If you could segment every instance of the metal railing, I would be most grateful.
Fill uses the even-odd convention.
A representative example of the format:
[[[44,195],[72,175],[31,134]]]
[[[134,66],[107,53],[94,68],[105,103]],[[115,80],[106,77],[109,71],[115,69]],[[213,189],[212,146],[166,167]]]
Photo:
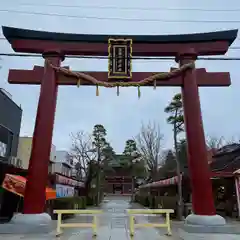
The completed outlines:
[[[146,227],[167,228],[167,235],[170,236],[172,235],[171,229],[170,216],[171,213],[175,213],[173,209],[127,209],[127,213],[129,214],[129,226],[130,236],[133,237],[135,233],[135,228]],[[135,223],[135,216],[140,215],[144,216],[148,215],[152,215],[155,214],[165,214],[165,223]]]
[[[68,210],[54,210],[54,214],[58,214],[57,221],[57,231],[56,236],[58,236],[62,234],[61,228],[92,228],[94,237],[97,236],[97,232],[98,222],[97,215],[101,214],[104,212],[101,210],[83,210],[72,209]],[[92,223],[62,223],[62,215],[65,214],[78,214],[84,216],[88,215],[92,215],[93,217]]]

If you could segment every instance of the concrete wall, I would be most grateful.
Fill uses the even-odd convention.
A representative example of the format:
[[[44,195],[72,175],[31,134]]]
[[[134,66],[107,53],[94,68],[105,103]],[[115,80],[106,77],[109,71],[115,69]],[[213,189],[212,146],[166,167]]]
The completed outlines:
[[[58,173],[62,173],[62,163],[53,163],[52,168],[52,173],[56,173],[54,172]]]
[[[29,169],[28,168],[30,157],[32,145],[32,137],[20,137],[19,140],[17,155],[17,158],[21,159],[22,163],[22,167],[25,169]]]
[[[22,115],[22,109],[11,99],[11,95],[4,91],[4,90],[0,89],[0,127],[3,129],[8,129],[13,134],[12,143],[8,144],[8,155],[16,157],[17,155],[18,140],[19,136],[21,123]],[[8,143],[8,137],[1,135],[3,136],[0,136],[2,142]]]
[[[56,146],[53,144],[52,144],[50,156],[50,161],[54,162],[56,159]]]
[[[52,173],[59,173],[69,177],[73,176],[72,175],[72,168],[70,166],[60,162],[56,162],[52,164]]]
[[[25,137],[20,137],[19,140],[17,155],[17,159],[18,158],[22,160],[22,165],[24,169],[28,169],[29,162],[31,154],[32,144],[32,137],[27,137],[27,136]],[[52,161],[51,158],[54,159],[55,159],[54,155],[56,151],[56,147],[53,145],[52,145],[50,157],[51,162]]]
[[[69,177],[72,176],[72,170],[73,166],[69,163],[68,158],[68,152],[63,150],[59,150],[57,151],[56,152],[56,157],[55,159],[52,167],[53,173],[55,172],[60,173],[64,175]]]
[[[55,162],[60,162],[70,165],[68,166],[72,166],[68,160],[68,152],[63,150],[58,150],[57,149],[56,154]]]

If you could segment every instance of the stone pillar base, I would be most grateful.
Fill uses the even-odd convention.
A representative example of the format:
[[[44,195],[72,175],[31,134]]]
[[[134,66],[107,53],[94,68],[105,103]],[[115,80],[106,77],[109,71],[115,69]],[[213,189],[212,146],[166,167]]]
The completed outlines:
[[[185,224],[195,225],[208,226],[225,225],[226,223],[225,219],[222,216],[218,215],[210,215],[212,216],[200,215],[190,214],[190,216],[189,214],[185,220]]]
[[[0,225],[0,234],[40,234],[49,233],[53,231],[53,223],[50,216],[46,213],[41,213],[43,214],[18,214],[13,217],[9,223],[1,224]]]
[[[240,239],[240,230],[237,225],[231,224],[233,225],[226,224],[226,222],[224,218],[218,215],[210,216],[204,216],[192,214],[186,218],[185,223],[182,229],[179,230],[179,235],[181,239],[186,240],[226,240],[230,239],[233,240],[237,239],[236,240]]]

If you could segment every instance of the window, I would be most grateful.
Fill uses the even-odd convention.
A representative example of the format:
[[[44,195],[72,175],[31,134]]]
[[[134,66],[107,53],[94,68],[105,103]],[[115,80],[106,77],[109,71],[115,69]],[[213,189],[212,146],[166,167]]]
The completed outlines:
[[[6,144],[2,142],[0,142],[0,155],[1,157],[5,157],[7,153],[7,144]]]
[[[71,173],[72,169],[68,167],[63,164],[62,163],[61,169],[61,173],[66,176],[71,177]]]
[[[66,176],[68,176],[68,170],[66,166],[62,165],[62,174]]]

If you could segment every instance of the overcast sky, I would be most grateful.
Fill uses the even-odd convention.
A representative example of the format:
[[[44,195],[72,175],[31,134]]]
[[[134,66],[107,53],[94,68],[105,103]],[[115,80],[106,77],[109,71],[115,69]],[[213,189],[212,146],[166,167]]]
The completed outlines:
[[[45,0],[40,1],[34,0],[10,0],[1,2],[0,11],[0,25],[40,30],[74,33],[103,34],[152,34],[156,35],[201,32],[232,29],[240,27],[240,2],[236,0],[219,0],[203,1],[177,0],[151,0],[147,1],[139,0],[124,0],[120,1],[112,0],[103,0],[73,1],[55,0],[51,1]],[[58,149],[68,149],[70,145],[69,133],[81,130],[91,132],[94,124],[103,124],[107,130],[108,136],[116,152],[122,152],[125,141],[138,133],[142,122],[154,121],[159,123],[164,137],[164,148],[172,147],[172,135],[171,126],[167,125],[164,109],[175,93],[180,92],[179,88],[159,88],[155,91],[151,88],[144,88],[139,101],[136,88],[126,88],[120,89],[120,96],[116,96],[116,90],[100,88],[100,97],[95,97],[95,87],[66,87],[62,86],[59,90],[56,116],[55,121],[53,142]],[[232,86],[228,88],[200,88],[200,93],[205,132],[209,135],[218,137],[223,136],[228,139],[240,136],[240,111],[238,107],[240,96],[240,61],[210,61],[197,61],[197,67],[205,67],[210,71],[231,71]],[[31,136],[33,131],[39,94],[39,86],[18,85],[11,85],[7,83],[8,70],[12,68],[25,69],[32,69],[33,65],[42,65],[44,60],[35,58],[3,57],[0,61],[2,68],[0,72],[0,87],[4,88],[11,93],[15,102],[22,106],[23,112],[21,131],[22,136]],[[70,65],[72,70],[87,71],[107,71],[107,60],[66,59],[63,65]],[[173,62],[135,60],[133,64],[133,71],[140,71],[155,72],[168,71],[170,67],[177,65]],[[20,14],[14,11],[20,11],[63,14],[67,15],[124,18],[126,21],[114,20],[107,20],[36,15]],[[172,20],[235,20],[239,21],[235,23],[177,23],[161,22],[165,19]],[[160,8],[172,8],[239,9],[235,12],[215,12],[168,10],[156,10]],[[13,52],[7,41],[0,39],[0,52],[7,53]],[[240,50],[229,50],[228,56],[240,57]],[[154,19],[159,19],[159,21],[134,21],[126,20],[131,18]],[[69,8],[44,6],[45,4],[67,5],[76,7]],[[101,8],[77,8],[76,6],[101,6]],[[240,46],[240,41],[236,40],[233,46]],[[37,4],[37,6],[28,6],[23,3]],[[103,8],[115,5],[116,9]],[[2,10],[14,10],[11,12],[1,11]]]

